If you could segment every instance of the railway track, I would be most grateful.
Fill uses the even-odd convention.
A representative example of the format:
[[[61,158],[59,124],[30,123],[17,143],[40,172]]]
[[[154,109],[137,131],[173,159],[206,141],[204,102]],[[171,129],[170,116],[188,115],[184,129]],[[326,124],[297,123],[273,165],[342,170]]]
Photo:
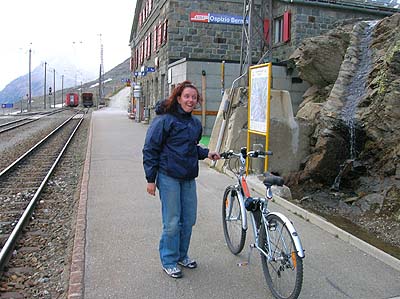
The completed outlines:
[[[0,134],[20,127],[25,125],[36,121],[44,117],[48,116],[61,112],[65,110],[63,107],[62,109],[58,109],[50,112],[43,112],[39,113],[26,117],[21,118],[4,123],[0,124]]]
[[[0,208],[2,212],[0,216],[0,243],[1,247],[0,256],[0,270],[4,269],[9,261],[15,253],[14,247],[17,241],[21,236],[25,226],[35,215],[34,209],[38,201],[43,190],[71,140],[84,118],[84,114],[82,113],[68,119],[35,145],[19,158],[0,172]],[[29,248],[42,248],[39,244],[35,245],[29,245]],[[50,219],[43,219],[44,223]],[[32,239],[32,235],[30,235],[29,239]],[[31,244],[30,241],[26,244]]]

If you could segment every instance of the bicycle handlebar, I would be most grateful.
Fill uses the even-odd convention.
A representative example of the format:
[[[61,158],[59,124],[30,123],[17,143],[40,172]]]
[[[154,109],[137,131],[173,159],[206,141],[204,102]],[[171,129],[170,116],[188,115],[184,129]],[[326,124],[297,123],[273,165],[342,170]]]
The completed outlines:
[[[247,155],[248,156],[254,158],[259,158],[257,157],[264,158],[262,157],[273,155],[273,152],[271,151],[264,151],[258,150],[246,152],[246,148],[242,148],[240,152],[236,153],[232,150],[227,151],[220,154],[221,158],[226,159],[228,159],[234,156],[238,157],[243,156],[245,159]]]

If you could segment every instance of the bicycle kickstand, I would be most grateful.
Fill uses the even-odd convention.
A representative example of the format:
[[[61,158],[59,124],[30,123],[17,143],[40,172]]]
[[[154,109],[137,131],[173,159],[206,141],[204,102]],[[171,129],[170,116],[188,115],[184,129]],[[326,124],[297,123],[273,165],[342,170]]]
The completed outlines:
[[[255,244],[250,244],[249,246],[250,248],[248,252],[248,254],[247,261],[239,262],[238,261],[237,266],[242,267],[250,265],[251,254],[253,249],[255,248]]]

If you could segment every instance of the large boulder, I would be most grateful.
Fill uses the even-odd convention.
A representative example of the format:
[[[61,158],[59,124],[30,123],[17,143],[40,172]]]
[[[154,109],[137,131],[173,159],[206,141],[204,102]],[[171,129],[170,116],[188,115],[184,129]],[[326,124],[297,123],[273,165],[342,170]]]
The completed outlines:
[[[340,67],[340,63],[343,59],[350,41],[350,33],[353,24],[349,23],[339,27],[329,32],[325,35],[308,38],[304,40],[291,56],[290,59],[294,61],[299,72],[300,77],[311,84],[319,87],[323,87],[332,84],[336,81]]]

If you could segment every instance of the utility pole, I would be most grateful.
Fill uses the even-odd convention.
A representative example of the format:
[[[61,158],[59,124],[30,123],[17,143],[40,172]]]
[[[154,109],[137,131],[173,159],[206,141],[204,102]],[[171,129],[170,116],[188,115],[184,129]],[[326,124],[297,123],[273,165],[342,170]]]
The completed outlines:
[[[104,75],[104,69],[103,52],[103,47],[102,38],[102,34],[99,34],[100,38],[100,69],[99,82],[100,86],[99,93],[99,101],[103,101],[102,100],[104,96],[104,87],[103,83]]]
[[[248,70],[252,63],[252,13],[254,9],[254,4],[253,0],[244,0],[243,20],[242,35],[241,53],[240,62],[240,76],[248,72]],[[246,86],[247,84],[247,78],[246,80]]]
[[[29,50],[29,83],[28,100],[28,104],[29,102],[28,108],[28,112],[32,111],[31,110],[31,47]]]
[[[102,82],[101,77],[101,73],[102,67],[100,63],[99,76],[99,96],[97,100],[97,110],[99,107],[99,101],[101,97],[101,88],[102,90],[101,85]]]
[[[47,66],[47,62],[45,62],[44,73],[44,109],[46,109],[46,92],[47,94],[46,85],[46,76]]]
[[[53,90],[54,98],[53,96],[54,102],[53,100],[54,104],[54,109],[56,106],[56,90],[55,86],[56,76],[55,77],[56,73],[56,71],[57,70],[53,69]]]
[[[259,64],[268,61],[272,62],[272,28],[273,24],[272,3],[273,0],[261,0],[260,7],[255,8],[255,0],[244,0],[243,20],[241,53],[240,64],[240,75],[243,75],[247,73],[249,68],[253,62],[253,50],[262,55],[257,58],[257,64]],[[260,40],[262,44],[252,44],[256,40]],[[268,29],[268,33],[264,31]]]
[[[63,106],[64,96],[63,86],[64,82],[64,75],[62,75],[61,78],[61,93],[62,91],[61,96],[61,107]]]

